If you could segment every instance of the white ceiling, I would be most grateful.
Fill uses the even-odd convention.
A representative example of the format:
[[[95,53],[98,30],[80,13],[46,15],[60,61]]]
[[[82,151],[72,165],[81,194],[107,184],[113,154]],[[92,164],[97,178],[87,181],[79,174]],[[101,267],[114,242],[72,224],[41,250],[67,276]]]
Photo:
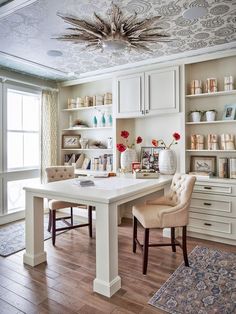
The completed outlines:
[[[109,0],[36,0],[31,4],[1,18],[1,6],[0,10],[0,66],[51,79],[62,80],[70,79],[84,73],[107,69],[116,66],[128,64],[144,60],[179,54],[214,47],[219,47],[219,51],[226,43],[236,48],[236,1],[230,0],[194,0],[190,1],[178,0],[173,1],[163,0],[132,0],[112,1],[119,5],[124,13],[129,15],[136,11],[140,19],[156,15],[162,15],[161,25],[175,40],[169,43],[157,43],[151,46],[153,53],[141,53],[135,52],[110,55],[106,53],[85,51],[83,46],[67,42],[60,42],[52,38],[65,32],[67,25],[57,16],[57,12],[76,15],[81,18],[91,18],[94,11],[104,17],[111,3]],[[193,20],[184,19],[182,15],[183,11],[194,6],[203,6],[207,8],[208,14],[201,18]],[[58,50],[62,52],[63,56],[52,57],[47,54],[47,50]]]

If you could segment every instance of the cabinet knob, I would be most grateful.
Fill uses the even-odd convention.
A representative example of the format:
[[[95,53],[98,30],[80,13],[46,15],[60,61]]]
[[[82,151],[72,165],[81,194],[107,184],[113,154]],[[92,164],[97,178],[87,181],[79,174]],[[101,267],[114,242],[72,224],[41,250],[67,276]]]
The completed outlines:
[[[209,186],[204,186],[204,189],[211,190],[213,188]]]
[[[211,206],[213,204],[204,202],[203,204],[207,206]]]
[[[141,112],[144,116],[144,110],[143,110]]]
[[[145,110],[145,114],[148,114],[149,112],[149,110]]]
[[[208,226],[212,226],[212,224],[208,223],[204,223],[204,225]]]

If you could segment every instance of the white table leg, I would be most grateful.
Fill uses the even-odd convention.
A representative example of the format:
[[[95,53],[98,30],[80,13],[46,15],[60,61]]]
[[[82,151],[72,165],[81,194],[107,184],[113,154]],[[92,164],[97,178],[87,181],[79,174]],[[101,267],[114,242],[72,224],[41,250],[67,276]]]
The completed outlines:
[[[94,291],[105,296],[110,297],[121,288],[121,279],[118,275],[118,238],[117,215],[117,206],[112,204],[108,205],[105,204],[96,206],[96,277],[94,281],[93,287]]]
[[[41,263],[46,261],[46,252],[44,252],[44,234],[43,199],[38,197],[34,197],[32,193],[26,191],[26,209],[25,216],[26,214],[25,224],[25,233],[26,247],[26,251],[23,258],[24,263],[31,266],[35,266]]]

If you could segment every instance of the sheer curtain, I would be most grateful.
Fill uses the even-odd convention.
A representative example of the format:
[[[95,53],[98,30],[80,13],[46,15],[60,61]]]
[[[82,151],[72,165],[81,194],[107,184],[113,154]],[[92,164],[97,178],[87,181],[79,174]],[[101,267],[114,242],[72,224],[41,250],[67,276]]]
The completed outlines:
[[[42,127],[41,134],[41,179],[44,184],[46,180],[45,168],[49,166],[57,165],[57,146],[58,138],[57,140],[58,117],[58,94],[56,91],[52,91],[44,90],[42,93],[42,103],[41,126]]]

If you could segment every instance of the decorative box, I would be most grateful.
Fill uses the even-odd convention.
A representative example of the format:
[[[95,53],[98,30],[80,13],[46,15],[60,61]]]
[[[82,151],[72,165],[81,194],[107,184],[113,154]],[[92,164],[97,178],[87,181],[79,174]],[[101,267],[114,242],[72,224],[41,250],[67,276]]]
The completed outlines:
[[[112,93],[105,93],[104,96],[104,105],[112,104]]]
[[[93,105],[93,101],[92,97],[86,96],[84,98],[84,106],[87,107],[92,106]]]
[[[207,78],[206,84],[206,88],[205,89],[207,93],[217,92],[217,79],[215,78]]]
[[[229,158],[229,177],[232,179],[236,179],[236,158]]]
[[[201,94],[202,92],[202,81],[200,80],[192,80],[191,83],[191,94]]]
[[[234,134],[222,134],[221,137],[221,149],[224,150],[233,150],[235,149],[234,140]]]
[[[225,76],[224,79],[224,90],[226,91],[230,91],[234,89],[234,80],[233,76]]]
[[[210,150],[217,150],[219,149],[218,142],[218,135],[216,134],[208,134],[207,139],[207,147],[208,145],[207,149]]]
[[[142,169],[138,170],[135,170],[133,174],[136,179],[152,179],[159,178],[159,173],[154,171]]]
[[[93,106],[100,106],[104,104],[104,100],[103,96],[97,95],[95,96],[93,96],[93,101],[92,102]]]
[[[196,135],[196,150],[203,150],[204,148],[204,135]]]
[[[218,166],[219,172],[219,178],[227,178],[228,176],[228,159],[226,158],[219,158],[219,168]]]

